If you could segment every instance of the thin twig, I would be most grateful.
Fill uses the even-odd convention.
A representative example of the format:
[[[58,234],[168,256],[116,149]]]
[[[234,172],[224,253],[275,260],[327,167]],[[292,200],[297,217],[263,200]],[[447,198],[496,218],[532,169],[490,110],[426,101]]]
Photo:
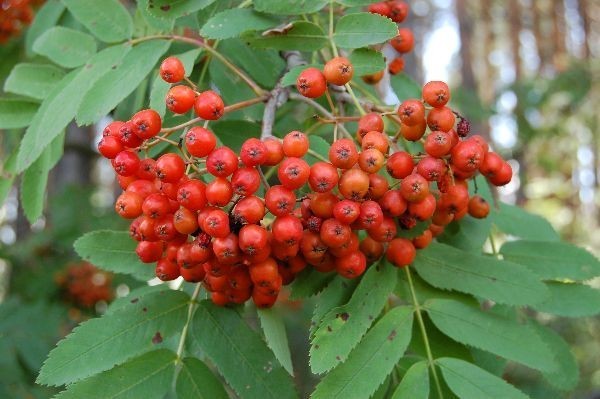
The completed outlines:
[[[298,93],[290,92],[289,97],[291,100],[303,102],[307,104],[329,119],[335,119],[335,116],[331,114],[328,110],[315,101],[309,98],[305,97]],[[340,125],[339,127],[341,131],[349,137],[353,136],[348,132],[344,126]]]

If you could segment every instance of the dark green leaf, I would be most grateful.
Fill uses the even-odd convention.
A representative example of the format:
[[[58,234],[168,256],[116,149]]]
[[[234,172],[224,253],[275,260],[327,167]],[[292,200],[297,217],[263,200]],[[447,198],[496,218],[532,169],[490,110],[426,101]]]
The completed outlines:
[[[584,284],[570,283],[548,282],[547,286],[550,292],[550,297],[545,301],[533,306],[536,310],[561,316],[568,317],[585,317],[594,316],[600,313],[600,290]]]
[[[45,32],[57,24],[65,9],[64,4],[59,0],[47,0],[36,12],[34,20],[27,30],[25,36],[25,47],[28,57],[33,56],[33,45],[35,41],[39,37]]]
[[[450,223],[445,229],[443,234],[437,238],[438,241],[466,251],[480,253],[483,245],[487,241],[491,226],[491,222],[490,218],[480,219],[476,219],[468,215],[459,221]]]
[[[189,15],[197,11],[207,7],[217,0],[153,0],[149,5],[148,12],[155,17],[171,20],[184,16]]]
[[[312,339],[310,353],[310,362],[312,371],[319,374],[329,370],[346,359],[351,350],[357,345],[367,330],[381,311],[386,301],[396,284],[397,274],[397,269],[384,264],[374,264],[367,271],[347,304],[333,309],[324,316]]]
[[[24,63],[16,65],[11,72],[5,83],[4,87],[5,91],[42,100],[47,97],[52,89],[64,76],[64,71],[51,65]]]
[[[349,57],[354,69],[354,76],[356,77],[375,73],[383,70],[386,66],[383,54],[379,51],[368,48],[359,48],[352,52]]]
[[[516,361],[535,369],[550,372],[555,371],[558,367],[553,354],[549,349],[529,327],[490,312],[485,312],[476,307],[452,300],[440,299],[427,300],[424,306],[428,313],[430,318],[437,328],[456,341],[485,350],[510,360]]]
[[[535,332],[550,349],[554,354],[557,360],[558,370],[552,373],[543,373],[544,378],[552,385],[560,389],[567,391],[573,390],[577,386],[579,379],[579,370],[577,362],[567,342],[559,335],[549,327],[545,327],[533,321],[530,326]]]
[[[240,397],[255,398],[272,398],[276,399],[297,398],[297,394],[294,390],[292,380],[257,333],[250,329],[235,310],[216,306],[209,301],[201,301],[194,315],[190,331],[191,336],[213,363]]]
[[[7,129],[28,127],[38,109],[39,105],[35,103],[21,100],[5,99],[0,99],[0,129]]]
[[[411,366],[403,377],[400,383],[396,389],[392,398],[393,399],[429,399],[430,387],[428,365],[427,361],[421,361]]]
[[[252,122],[240,120],[225,120],[216,122],[210,125],[211,130],[212,129],[223,145],[230,147],[235,151],[239,151],[244,141],[252,137],[260,137],[260,125]]]
[[[500,252],[506,260],[525,265],[542,279],[552,280],[556,279],[587,280],[600,275],[600,263],[594,255],[584,249],[565,242],[555,242],[539,241],[520,240],[507,242],[501,247]]]
[[[87,0],[63,0],[70,13],[79,21],[95,36],[103,42],[111,43],[125,40],[131,38],[133,30],[133,26],[132,19],[125,7],[117,0],[104,0],[91,2]]]
[[[211,371],[203,362],[196,358],[187,357],[182,360],[182,367],[178,375],[176,383],[176,391],[178,399],[228,399],[229,397],[226,392],[221,383]]]
[[[201,28],[200,32],[203,36],[214,39],[224,39],[236,37],[247,31],[254,30],[262,30],[274,27],[279,24],[279,19],[274,17],[256,12],[249,8],[233,8],[221,12],[215,15],[207,21],[205,25]]]
[[[73,71],[64,77],[55,87],[44,101],[32,120],[21,143],[17,163],[17,171],[21,172],[34,162],[54,138],[59,135],[73,118],[84,95],[94,83],[120,62],[123,57],[130,47],[119,45],[107,48],[97,54],[80,70]]]
[[[446,382],[452,391],[462,399],[497,399],[501,398],[520,399],[528,399],[529,397],[503,380],[481,369],[476,366],[462,360],[450,358],[442,358],[435,361],[440,368]]]
[[[0,172],[2,176],[0,179],[0,206],[4,203],[12,187],[14,180],[16,176],[15,172],[16,166],[16,158],[17,152],[13,151],[10,155],[5,158],[0,169]]]
[[[57,395],[56,399],[77,399],[81,398],[92,399],[122,399],[129,398],[162,399],[169,390],[175,367],[176,353],[165,349],[149,352],[112,369],[68,386],[66,390]]]
[[[255,47],[262,48],[272,48],[278,50],[290,50],[313,51],[319,50],[327,45],[328,41],[327,37],[320,26],[307,21],[295,21],[289,29],[282,33],[276,32],[272,32],[266,35],[253,34],[245,35],[244,39],[250,44]]]
[[[329,311],[335,307],[341,306],[348,302],[358,283],[358,279],[348,280],[338,275],[333,277],[329,282],[325,288],[323,288],[317,301],[316,302],[311,321],[310,330],[311,337],[319,326],[322,319]]]
[[[102,117],[106,115],[118,104],[137,88],[154,67],[156,63],[166,51],[170,45],[168,41],[157,40],[144,42],[133,47],[124,57],[122,63],[105,74],[92,86],[83,99],[76,116],[78,124],[87,125],[96,122]]]
[[[139,300],[117,311],[98,318],[88,320],[76,328],[51,351],[40,372],[37,382],[48,385],[61,385],[71,383],[109,369],[133,357],[158,347],[162,341],[178,333],[185,322],[190,296],[180,291],[169,290],[159,292],[139,298]]]
[[[314,151],[327,161],[329,155],[330,144],[326,140],[319,136],[311,135],[309,137],[310,149]],[[306,154],[305,160],[311,165],[322,160],[318,158],[311,154]]]
[[[323,64],[307,64],[305,65],[299,65],[292,68],[282,77],[281,81],[281,85],[284,86],[296,85],[296,81],[301,72],[306,69],[310,67],[315,67],[321,70],[323,69]]]
[[[72,68],[80,66],[86,63],[96,52],[96,43],[93,37],[80,31],[59,26],[56,26],[47,31],[36,40],[33,45],[33,51],[46,57],[57,64],[67,68]]]
[[[209,66],[209,74],[211,81],[218,89],[220,94],[224,101],[225,105],[232,104],[253,98],[256,96],[255,94],[238,75],[234,73],[218,60],[212,59]],[[241,119],[253,121],[259,121],[262,117],[264,108],[264,104],[258,104],[226,115],[227,120],[236,119]],[[246,132],[229,132],[238,136],[239,140],[240,133],[245,136]]]
[[[45,194],[48,181],[48,176],[50,171],[56,164],[62,156],[63,152],[64,134],[61,134],[54,139],[41,155],[23,174],[20,193],[21,199],[21,205],[26,216],[29,222],[33,224],[42,215],[45,199]]]
[[[330,0],[254,0],[254,8],[258,11],[274,14],[291,15],[312,13],[321,10]]]
[[[559,236],[547,220],[540,216],[526,211],[519,207],[502,203],[500,203],[500,209],[491,213],[493,223],[504,233],[525,239],[533,240],[552,241],[559,241]]]
[[[395,93],[398,97],[401,102],[408,99],[420,99],[422,94],[422,87],[411,77],[405,73],[400,73],[391,77],[391,85]]]
[[[544,285],[538,280],[537,276],[521,265],[499,260],[492,257],[482,256],[459,250],[446,245],[433,243],[427,248],[418,252],[414,265],[420,276],[431,285],[444,289],[451,289],[493,300],[500,303],[519,305],[539,303],[547,297],[548,291]]]
[[[382,43],[394,37],[398,34],[398,29],[396,24],[390,19],[381,15],[364,12],[346,15],[339,19],[336,25],[333,38],[336,44],[343,48],[357,48],[375,44]]]
[[[347,399],[361,399],[370,397],[377,389],[391,372],[404,353],[410,341],[411,336],[413,309],[409,307],[396,307],[384,315],[365,336],[360,345],[355,348],[349,355],[347,360],[333,370],[322,379],[311,396],[314,399],[342,398]]]
[[[290,350],[284,322],[280,314],[275,310],[270,308],[268,309],[257,309],[258,314],[261,326],[266,339],[267,344],[272,351],[279,362],[290,375],[293,375],[293,368]]]
[[[151,279],[154,275],[154,268],[152,264],[145,264],[140,261],[135,251],[137,242],[132,239],[126,231],[120,231],[100,230],[87,233],[74,242],[74,248],[78,255],[83,259],[88,261],[96,266],[113,272],[133,275],[143,280]]]

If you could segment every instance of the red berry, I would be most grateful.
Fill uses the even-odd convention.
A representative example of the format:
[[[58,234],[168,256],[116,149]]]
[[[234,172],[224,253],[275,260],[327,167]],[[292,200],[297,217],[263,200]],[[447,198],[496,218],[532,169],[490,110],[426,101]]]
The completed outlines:
[[[224,112],[224,104],[222,99],[216,92],[209,90],[199,94],[196,98],[194,105],[194,110],[197,116],[205,120],[217,120],[223,116]]]
[[[490,211],[490,206],[488,202],[482,197],[478,195],[474,195],[469,201],[468,206],[468,212],[472,217],[481,219],[487,217]]]
[[[353,167],[357,162],[359,156],[355,145],[353,141],[349,139],[341,139],[334,142],[331,146],[329,150],[329,159],[332,164],[336,167],[342,169],[349,169]]]
[[[282,185],[287,188],[293,190],[302,187],[308,180],[310,173],[310,167],[302,158],[295,158],[287,158],[283,161],[281,163],[278,169],[278,177]]]
[[[230,183],[227,179],[218,177],[211,182],[207,184],[206,189],[206,198],[209,204],[216,206],[223,207],[229,203],[233,195],[233,189]]]
[[[388,70],[391,75],[395,75],[403,71],[404,70],[405,62],[403,58],[401,57],[396,57],[390,62],[388,66]]]
[[[265,194],[265,203],[267,208],[274,216],[281,216],[292,212],[295,206],[296,198],[294,192],[280,185],[276,185],[268,189]]]
[[[422,92],[423,98],[426,103],[433,107],[442,107],[446,105],[450,99],[450,92],[449,88],[447,84],[441,81],[431,81],[424,85]]]
[[[235,171],[231,179],[231,185],[235,194],[242,196],[248,196],[254,194],[259,188],[261,182],[259,172],[255,168],[247,167],[243,167]]]
[[[192,156],[201,158],[206,156],[213,151],[217,142],[216,137],[210,130],[196,126],[187,131],[185,138],[185,147]]]
[[[283,140],[282,147],[284,155],[288,157],[295,157],[299,158],[304,156],[307,152],[309,148],[309,142],[308,137],[303,133],[299,131],[293,131],[285,135]]]
[[[395,23],[400,23],[404,21],[408,15],[409,11],[409,7],[407,3],[403,1],[395,0],[397,1],[392,2],[389,16]]]
[[[299,75],[296,82],[296,86],[298,91],[304,96],[310,98],[315,98],[319,97],[324,94],[327,88],[326,79],[322,72],[318,68],[311,67],[302,71]]]
[[[420,174],[414,173],[403,179],[400,186],[400,190],[403,197],[405,199],[409,202],[418,202],[423,200],[429,193],[429,188],[428,181],[423,177]]]
[[[213,237],[223,238],[230,234],[229,219],[228,214],[219,209],[215,209],[210,211],[206,216],[202,224],[202,229],[208,234]]]
[[[366,257],[362,252],[358,251],[354,251],[342,257],[336,259],[335,263],[337,272],[344,277],[351,279],[359,276],[365,272],[366,266]]]
[[[266,138],[263,142],[266,148],[267,152],[267,158],[263,165],[272,166],[276,165],[280,163],[284,156],[282,144],[278,139],[270,137],[272,138]]]
[[[137,154],[133,152],[128,150],[124,150],[117,154],[112,162],[113,167],[116,173],[122,176],[131,176],[135,175],[139,167],[140,160]]]
[[[238,169],[238,158],[234,151],[227,147],[220,147],[211,152],[206,159],[206,166],[209,173],[217,177],[226,177],[231,175]]]
[[[245,165],[250,167],[264,164],[268,158],[267,146],[260,140],[256,138],[250,138],[243,143],[240,152],[240,159]]]
[[[349,169],[342,174],[338,184],[339,191],[345,198],[353,200],[361,200],[367,195],[370,185],[369,175],[360,169]]]
[[[190,87],[182,85],[178,85],[172,87],[168,92],[165,99],[166,105],[169,110],[177,114],[183,114],[189,111],[194,105],[196,95],[194,91]]]
[[[409,99],[400,104],[397,113],[401,120],[404,125],[410,126],[414,126],[420,123],[424,119],[425,115],[425,108],[422,102],[418,100],[414,99]]]
[[[101,138],[98,144],[98,150],[102,156],[108,159],[114,159],[120,152],[124,150],[124,147],[118,137],[114,136],[105,136]]]
[[[434,108],[430,110],[427,116],[427,123],[429,127],[432,131],[436,130],[440,131],[447,132],[453,128],[455,123],[455,116],[451,109],[447,107],[441,107],[439,108]]]
[[[328,82],[334,85],[342,86],[349,82],[352,78],[354,72],[353,67],[351,63],[347,58],[343,57],[335,57],[327,62],[324,67],[323,74]]]
[[[138,112],[134,114],[131,120],[133,124],[133,132],[140,138],[145,140],[151,138],[155,136],[160,132],[162,125],[161,117],[157,112],[151,109],[147,109]]]
[[[142,214],[142,207],[143,199],[139,194],[131,192],[123,192],[117,199],[115,205],[115,211],[122,217],[128,219],[134,219]]]
[[[445,132],[441,131],[432,131],[425,140],[424,147],[426,153],[431,156],[436,158],[440,158],[447,154],[451,150],[452,144],[450,137]]]
[[[416,251],[414,246],[411,241],[403,238],[396,238],[389,243],[388,248],[386,254],[388,260],[393,264],[398,267],[403,267],[407,266],[412,263],[416,255]]]
[[[390,43],[395,50],[401,53],[407,53],[411,51],[414,47],[414,37],[413,33],[410,29],[406,28],[402,28],[398,30],[398,35],[392,39],[391,39]]]
[[[163,80],[169,83],[176,83],[180,81],[184,78],[185,74],[185,70],[182,62],[176,57],[167,57],[161,64],[160,69],[160,75]]]
[[[389,175],[397,179],[402,179],[411,174],[414,168],[414,162],[412,157],[408,152],[400,151],[393,154],[388,158],[386,168]]]
[[[323,193],[332,190],[337,185],[339,178],[337,169],[329,163],[325,162],[317,162],[310,167],[310,173],[308,181],[311,188],[316,192]]]
[[[157,178],[164,182],[171,183],[175,183],[181,179],[185,172],[185,164],[183,160],[179,155],[172,153],[168,153],[161,156],[157,159],[155,167],[156,173]]]
[[[190,210],[195,211],[203,209],[207,203],[205,193],[206,187],[204,183],[196,179],[190,179],[180,184],[178,189],[177,200],[181,205]]]

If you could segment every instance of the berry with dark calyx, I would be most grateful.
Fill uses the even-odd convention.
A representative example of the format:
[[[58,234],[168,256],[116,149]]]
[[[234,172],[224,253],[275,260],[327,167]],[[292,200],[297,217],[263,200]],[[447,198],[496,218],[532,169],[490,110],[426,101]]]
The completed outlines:
[[[402,72],[403,71],[405,66],[405,62],[403,58],[401,57],[396,57],[390,62],[388,66],[388,70],[391,75],[395,75]]]
[[[382,133],[384,128],[384,123],[383,119],[381,115],[377,113],[372,112],[365,115],[361,116],[358,122],[357,138],[359,142],[362,142],[362,138],[368,133],[374,131]]]
[[[349,82],[352,78],[354,71],[353,67],[351,63],[347,58],[343,57],[335,57],[327,62],[324,67],[323,74],[328,82],[334,85],[342,86]]]
[[[409,99],[401,103],[397,111],[397,113],[401,120],[404,125],[410,126],[414,126],[420,123],[425,117],[425,108],[422,102],[418,100],[414,99]]]
[[[187,86],[183,85],[178,85],[172,87],[168,92],[165,99],[166,105],[169,110],[177,114],[183,114],[191,110],[194,105],[196,95],[194,91]]]
[[[415,125],[411,126],[401,123],[400,132],[402,136],[405,139],[409,141],[418,141],[422,138],[426,131],[427,125],[425,118],[424,117],[418,121]]]
[[[427,247],[432,242],[433,238],[432,231],[428,229],[427,229],[420,235],[412,239],[412,242],[416,249],[422,249]]]
[[[185,164],[183,160],[179,155],[172,153],[168,153],[161,156],[157,159],[155,167],[156,173],[157,178],[164,182],[170,183],[174,183],[180,180],[183,176],[185,172]]]
[[[441,81],[430,81],[424,85],[422,92],[423,98],[426,103],[433,107],[437,108],[442,107],[446,105],[450,99],[450,92],[449,88],[447,84]]]
[[[122,218],[129,219],[134,219],[142,214],[142,205],[143,201],[142,197],[138,194],[130,192],[123,192],[117,199],[115,203],[115,210]]]
[[[366,264],[367,260],[365,256],[362,252],[357,250],[350,253],[342,257],[336,259],[335,263],[336,267],[336,271],[342,276],[346,278],[351,279],[355,278],[363,274],[366,268]]]
[[[327,89],[326,79],[322,72],[318,69],[313,67],[309,67],[301,72],[298,77],[296,83],[297,90],[304,96],[310,98],[317,98],[323,95]]]
[[[277,172],[279,180],[284,187],[293,190],[300,188],[308,181],[310,174],[310,167],[303,159],[291,157],[292,158],[287,158],[282,161]]]
[[[294,192],[280,185],[269,187],[265,194],[265,205],[274,216],[282,216],[292,212],[295,206],[296,198]]]
[[[368,194],[370,181],[367,173],[359,169],[349,169],[343,173],[339,181],[338,186],[339,191],[345,198],[356,201],[364,198]]]
[[[406,28],[402,28],[398,30],[398,35],[392,39],[391,39],[390,43],[394,49],[400,53],[407,53],[411,51],[414,47],[414,37],[413,33],[410,29]]]
[[[429,128],[433,131],[437,130],[440,131],[447,132],[454,127],[455,121],[455,116],[451,109],[444,106],[445,107],[434,108],[430,110],[427,116],[427,124]]]
[[[409,7],[407,3],[400,0],[396,0],[391,3],[391,8],[389,16],[394,22],[399,23],[404,21],[408,15],[409,11]]]
[[[175,262],[170,261],[165,258],[161,258],[157,263],[155,270],[155,273],[158,278],[163,281],[170,281],[175,279],[180,276],[179,267]]]
[[[394,153],[388,158],[386,168],[389,175],[397,179],[402,179],[411,174],[414,168],[414,162],[412,156],[408,153],[403,151],[399,151]]]
[[[234,151],[227,147],[220,147],[211,152],[206,159],[206,168],[209,173],[216,177],[226,177],[232,175],[238,168],[238,158]]]
[[[203,209],[206,204],[206,197],[205,193],[206,187],[204,183],[196,179],[190,179],[180,184],[177,193],[177,201],[184,207],[192,211],[197,211]]]
[[[345,199],[336,203],[333,208],[333,216],[339,221],[345,224],[350,225],[356,221],[360,214],[360,204],[354,201]]]
[[[389,147],[389,143],[388,139],[385,135],[380,132],[376,131],[371,131],[365,134],[361,142],[361,147],[363,150],[372,149],[376,149],[383,154],[387,154]]]
[[[192,156],[202,158],[211,153],[214,149],[217,143],[216,136],[209,130],[199,126],[195,126],[188,130],[185,136],[185,145],[187,150]]]
[[[132,148],[138,147],[142,144],[143,140],[134,133],[134,126],[132,121],[128,121],[121,124],[117,136],[121,142],[125,147]]]
[[[233,174],[231,180],[231,185],[235,194],[242,196],[248,196],[254,194],[259,188],[261,182],[259,172],[254,168],[247,167],[243,167],[236,170]]]
[[[283,152],[286,157],[295,157],[299,158],[305,155],[309,148],[309,143],[308,136],[303,133],[299,131],[293,131],[285,135],[283,140],[282,145]]]
[[[387,249],[386,254],[387,259],[395,266],[401,268],[410,265],[413,261],[416,255],[416,250],[412,242],[407,239],[401,238],[396,238],[390,242]]]
[[[160,132],[162,125],[162,121],[160,115],[154,110],[150,109],[146,109],[138,112],[130,119],[133,125],[132,129],[134,134],[135,134],[140,138],[144,140],[151,138],[155,136]]]
[[[462,141],[452,148],[451,153],[451,162],[454,167],[465,172],[473,172],[480,168],[486,154],[483,149],[477,142],[468,140],[466,141]]]
[[[357,162],[359,157],[356,147],[353,141],[349,139],[339,139],[332,144],[329,150],[328,156],[331,163],[336,167],[342,169],[349,169],[353,167]]]
[[[468,211],[469,215],[475,218],[481,219],[487,217],[490,211],[490,206],[488,202],[482,197],[478,195],[474,195],[469,201],[468,206]]]
[[[423,200],[429,193],[429,188],[428,181],[423,177],[419,174],[413,173],[404,178],[401,183],[400,187],[400,191],[404,199],[405,199],[409,202],[418,202]]]
[[[194,105],[194,110],[197,116],[205,120],[218,120],[223,116],[224,112],[224,104],[222,98],[218,94],[210,90],[208,90],[201,93],[196,97]]]
[[[166,82],[171,83],[175,83],[179,82],[184,79],[185,75],[185,69],[183,64],[179,58],[171,56],[167,58],[161,63],[159,72],[162,79]]]
[[[228,215],[224,211],[217,209],[209,212],[203,222],[201,228],[208,234],[213,237],[220,238],[224,238],[230,234],[229,221]]]
[[[132,176],[136,174],[139,168],[140,160],[137,154],[129,150],[125,150],[118,153],[112,161],[113,167],[116,173],[122,176]]]
[[[444,132],[440,131],[432,131],[425,140],[424,147],[426,153],[431,156],[435,158],[440,158],[447,154],[450,150],[452,146],[451,140],[449,136]]]
[[[217,177],[211,182],[207,184],[205,191],[206,198],[208,203],[214,206],[218,206],[223,207],[229,203],[233,195],[233,189],[231,183],[225,178]]]
[[[309,187],[316,192],[323,193],[332,190],[337,185],[339,178],[337,168],[326,162],[317,162],[310,167],[310,174],[308,179]]]
[[[240,159],[245,165],[250,167],[264,164],[268,158],[267,146],[260,140],[256,138],[250,138],[243,143],[240,152]]]

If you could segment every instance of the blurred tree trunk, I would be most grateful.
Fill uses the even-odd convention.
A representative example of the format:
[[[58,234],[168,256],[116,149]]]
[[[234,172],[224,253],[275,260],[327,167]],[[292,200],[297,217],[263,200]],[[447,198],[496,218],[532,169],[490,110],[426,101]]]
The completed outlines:
[[[481,21],[483,33],[483,45],[481,57],[484,70],[481,82],[494,82],[494,67],[490,64],[489,56],[492,52],[494,48],[495,37],[493,27],[492,12],[492,8],[489,0],[484,2],[480,6],[480,16],[479,20]],[[482,99],[486,105],[490,105],[494,98],[494,84],[479,84],[479,92]]]
[[[588,0],[578,0],[578,10],[582,21],[582,25],[584,34],[583,56],[585,60],[589,60],[591,53],[591,46],[590,42],[591,38],[590,36],[591,30],[591,19],[589,13],[589,7]]]
[[[520,43],[521,21],[521,14],[519,0],[509,0],[508,9],[508,15],[509,33],[513,63],[515,74],[515,81],[518,82],[522,80],[522,64],[520,54]]]
[[[565,11],[563,0],[559,1],[553,1],[552,18],[552,36],[554,48],[553,56],[554,69],[559,72],[565,70],[567,61],[566,42]]]

